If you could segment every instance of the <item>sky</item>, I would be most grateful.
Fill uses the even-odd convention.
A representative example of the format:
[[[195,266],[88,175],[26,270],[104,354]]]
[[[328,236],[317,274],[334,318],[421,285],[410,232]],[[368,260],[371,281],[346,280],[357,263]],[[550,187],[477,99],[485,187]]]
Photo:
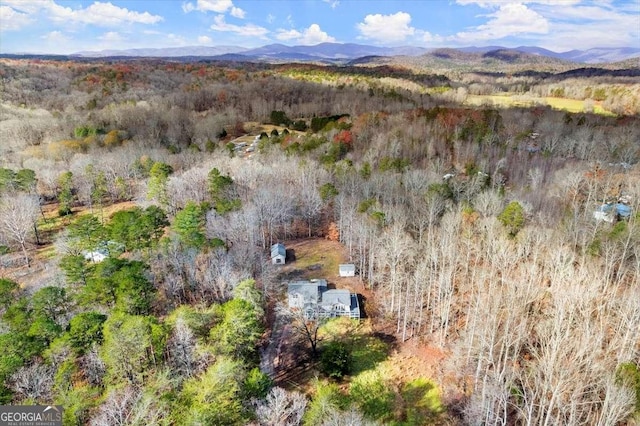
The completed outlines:
[[[109,0],[0,0],[0,53],[41,53],[60,54],[111,49],[179,47],[184,46],[238,46],[250,48],[276,43],[291,45],[312,45],[324,42],[354,43],[382,46],[454,47],[471,46],[511,46],[534,45],[558,52],[599,47],[640,47],[640,0],[296,0]]]

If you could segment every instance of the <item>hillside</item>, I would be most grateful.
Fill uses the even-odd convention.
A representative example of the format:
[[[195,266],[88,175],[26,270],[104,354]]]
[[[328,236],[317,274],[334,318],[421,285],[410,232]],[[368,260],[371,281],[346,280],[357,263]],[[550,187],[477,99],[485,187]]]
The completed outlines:
[[[548,72],[558,72],[578,68],[579,64],[557,58],[541,56],[510,49],[498,49],[486,51],[467,51],[460,49],[436,49],[431,52],[417,56],[385,57],[376,57],[362,58],[355,61],[358,65],[396,65],[408,67],[415,69],[432,69],[438,72],[451,71],[484,71],[509,73],[521,71]]]
[[[443,74],[418,62],[411,68],[395,63],[358,65],[216,61],[208,59],[110,58],[0,58],[0,379],[0,404],[61,405],[64,424],[77,425],[276,425],[389,424],[397,426],[503,424],[633,424],[640,419],[640,314],[640,86],[635,69],[617,70],[550,59],[530,70],[532,55],[505,49],[471,52],[444,49],[409,59],[443,66]],[[339,276],[339,264],[352,264],[355,276]],[[326,56],[340,53],[327,45]]]

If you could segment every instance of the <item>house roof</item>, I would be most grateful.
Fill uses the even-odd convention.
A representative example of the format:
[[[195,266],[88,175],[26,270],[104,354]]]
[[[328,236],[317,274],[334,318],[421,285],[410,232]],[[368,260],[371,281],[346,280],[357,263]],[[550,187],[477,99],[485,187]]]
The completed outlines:
[[[317,307],[321,311],[320,315],[324,317],[337,315],[341,316],[346,314],[353,318],[360,318],[360,310],[357,295],[352,293],[347,289],[327,289],[327,280],[321,279],[315,279],[308,281],[297,281],[288,283],[289,307],[294,307],[306,310],[307,309],[313,310]]]
[[[299,294],[303,296],[305,302],[310,301],[317,303],[320,299],[320,294],[327,290],[327,281],[323,279],[316,279],[318,280],[304,281],[300,281],[292,282],[288,284],[288,294],[292,295],[295,294]]]
[[[630,216],[632,211],[631,207],[625,204],[619,202],[617,203],[607,203],[600,206],[596,211],[605,214],[616,214],[621,217],[626,218]]]
[[[284,244],[280,243],[276,243],[271,246],[271,257],[273,258],[279,255],[284,256],[286,256],[286,250]]]
[[[337,311],[342,312],[349,312],[352,317],[360,318],[360,310],[357,295],[352,293],[348,290],[344,289],[334,289],[326,291],[322,295],[322,300],[319,306],[321,310],[328,313]]]
[[[343,272],[351,271],[355,271],[355,264],[340,264],[339,267],[339,271],[345,271]]]
[[[338,303],[348,306],[351,306],[350,294],[349,290],[343,289],[333,289],[327,291],[322,294],[322,304],[330,304],[332,305]]]
[[[331,306],[339,303],[340,304],[347,306],[352,310],[359,309],[358,306],[357,296],[346,289],[333,289],[327,291],[322,294],[322,305],[327,305]]]

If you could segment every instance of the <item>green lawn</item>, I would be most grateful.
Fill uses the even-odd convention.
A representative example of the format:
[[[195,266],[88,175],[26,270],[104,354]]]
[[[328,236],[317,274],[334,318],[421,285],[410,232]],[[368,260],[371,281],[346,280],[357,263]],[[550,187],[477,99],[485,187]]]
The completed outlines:
[[[329,321],[321,327],[321,334],[324,340],[320,350],[330,341],[342,341],[350,355],[350,373],[344,379],[345,399],[359,408],[369,419],[395,426],[420,426],[434,424],[441,424],[446,415],[446,409],[441,398],[442,392],[435,382],[423,376],[398,375],[398,362],[408,362],[406,358],[396,358],[392,344],[387,343],[375,335],[368,321],[356,321],[345,318],[337,318]]]

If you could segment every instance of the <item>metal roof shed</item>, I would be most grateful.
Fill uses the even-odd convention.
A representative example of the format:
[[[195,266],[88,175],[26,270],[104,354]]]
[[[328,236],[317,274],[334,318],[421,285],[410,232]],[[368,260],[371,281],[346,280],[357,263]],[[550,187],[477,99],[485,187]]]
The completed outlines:
[[[342,277],[351,277],[355,276],[355,265],[353,264],[340,264],[339,267],[339,276]]]

